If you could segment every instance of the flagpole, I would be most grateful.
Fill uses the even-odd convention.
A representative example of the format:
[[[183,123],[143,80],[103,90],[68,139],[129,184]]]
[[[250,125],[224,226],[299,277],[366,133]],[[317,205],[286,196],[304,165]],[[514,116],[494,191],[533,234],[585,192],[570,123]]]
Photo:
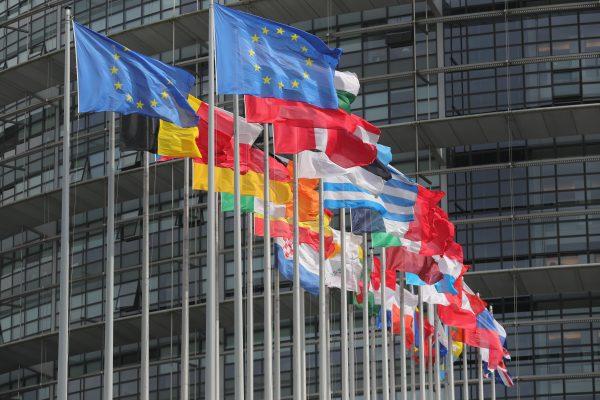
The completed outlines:
[[[218,334],[216,325],[217,313],[217,276],[216,253],[216,205],[214,176],[215,172],[215,128],[214,123],[215,101],[215,51],[214,22],[214,0],[209,0],[209,34],[208,65],[208,100],[209,104],[208,127],[208,168],[207,219],[207,289],[206,312],[206,349],[205,400],[216,400],[218,391],[217,370],[217,364],[219,351]]]
[[[306,371],[306,344],[305,325],[303,322],[301,325],[301,363],[302,361],[301,376],[302,382],[301,387],[302,399],[306,399],[307,382]],[[306,320],[305,315],[305,291],[301,287],[301,299],[300,303],[301,309],[301,320],[304,321]]]
[[[429,398],[434,400],[434,383],[435,377],[434,377],[433,354],[433,344],[434,338],[430,336],[427,340],[428,346],[427,353],[428,359],[426,363],[426,367],[428,370],[428,380],[429,385],[428,389],[429,393]],[[434,325],[433,310],[434,305],[430,304],[427,304],[428,313],[427,316],[430,325],[434,327],[434,335],[432,336],[436,336],[435,326]]]
[[[105,284],[106,288],[105,309],[105,332],[104,355],[104,400],[113,400],[113,359],[114,337],[114,260],[115,237],[114,235],[115,227],[115,121],[115,112],[109,112],[109,151],[107,163],[107,218],[106,259]]]
[[[243,277],[242,254],[242,240],[240,174],[240,143],[239,120],[239,95],[235,94],[233,99],[234,137],[234,265],[235,275],[234,298],[234,323],[235,357],[235,400],[244,400],[244,356],[243,323]]]
[[[275,271],[273,282],[274,284],[273,308],[274,330],[274,349],[273,370],[274,382],[273,395],[274,399],[279,400],[281,396],[281,358],[280,313],[280,275],[279,271]],[[271,130],[273,143],[275,142],[275,131],[273,126],[271,126]],[[274,145],[273,147],[273,154],[275,155]]]
[[[432,313],[434,320],[435,333],[434,337],[435,347],[435,384],[436,400],[441,400],[441,382],[440,347],[440,343],[438,334],[442,328],[441,323],[439,319],[436,315],[436,309],[435,305],[432,305]]]
[[[479,399],[484,399],[484,384],[483,371],[483,367],[481,350],[479,347],[477,350],[477,355],[478,381],[478,391]]]
[[[387,282],[386,271],[386,257],[385,248],[382,248],[381,259],[380,287],[381,301],[381,309],[380,313],[382,321],[382,348],[383,352],[382,357],[382,384],[383,400],[389,400],[390,396],[389,384],[388,345],[388,333],[387,318],[386,291]]]
[[[414,342],[410,349],[409,354],[411,369],[411,396],[412,400],[417,400],[416,381],[416,363],[415,358],[413,355],[415,349],[414,344]],[[414,293],[413,290],[411,288],[411,293],[415,294]],[[414,328],[414,321],[413,323],[413,330]]]
[[[324,213],[324,196],[323,181],[321,178],[319,181],[319,266],[319,333],[319,400],[326,400],[328,397],[327,367],[328,368],[326,355],[327,351],[327,342],[328,340],[326,328],[326,298],[325,275],[324,265],[325,263],[325,236]]]
[[[491,386],[490,391],[491,389],[491,400],[496,400],[496,386],[495,371],[490,371],[490,375],[491,383],[490,381]],[[489,311],[492,316],[493,316],[493,307],[491,304],[489,307]]]
[[[364,258],[363,279],[363,307],[362,311],[363,327],[363,395],[364,400],[370,400],[370,374],[369,351],[370,353],[369,344],[369,314],[368,305],[369,267],[367,234],[363,233],[363,254]]]
[[[71,133],[70,120],[70,103],[71,81],[70,72],[71,12],[70,8],[65,8],[65,59],[63,108],[64,120],[62,176],[61,209],[61,263],[59,291],[60,295],[58,361],[57,400],[67,400],[68,394],[68,379],[69,331],[69,307],[70,299],[69,286],[70,264],[69,260],[70,254],[69,232],[70,222],[70,137]]]
[[[401,331],[400,338],[401,345],[400,349],[401,371],[401,400],[408,400],[407,375],[406,348],[406,331],[404,310],[405,298],[404,294],[405,286],[405,273],[401,271],[399,284],[400,296],[400,327]]]
[[[246,305],[247,309],[246,334],[246,349],[247,347],[246,360],[247,378],[245,383],[246,385],[246,400],[253,400],[254,394],[254,335],[254,317],[253,313],[254,309],[253,304],[254,297],[253,278],[253,220],[254,216],[253,213],[247,213],[247,233],[246,246],[247,250],[246,273]]]
[[[349,366],[348,370],[349,374],[349,400],[355,400],[356,387],[355,382],[356,378],[355,371],[355,321],[354,314],[355,312],[353,303],[348,305],[349,310],[348,311],[349,319],[348,323],[349,335],[349,358],[348,356]]]
[[[141,294],[142,299],[141,332],[141,338],[140,391],[140,396],[141,400],[149,400],[149,152],[143,151],[143,191],[142,195],[143,199],[143,213],[142,254],[142,259],[141,282],[142,287]]]
[[[340,226],[341,262],[342,266],[341,273],[341,299],[340,303],[341,313],[340,317],[341,321],[341,339],[340,343],[341,347],[341,377],[342,399],[348,399],[349,395],[349,389],[348,360],[349,356],[348,339],[348,315],[347,308],[348,304],[347,289],[346,251],[346,208],[340,208]]]
[[[418,321],[419,327],[419,377],[420,381],[419,390],[421,400],[426,400],[426,392],[427,394],[426,385],[425,357],[425,353],[424,344],[425,343],[424,336],[424,310],[423,303],[422,286],[418,286],[419,315]]]
[[[271,259],[270,215],[270,196],[269,145],[269,136],[270,126],[266,123],[264,131],[264,202],[264,224],[263,275],[264,297],[264,396],[265,400],[273,400],[273,329],[272,318],[273,314],[272,303],[272,282]]]
[[[301,313],[300,294],[301,296],[299,261],[299,204],[298,161],[298,155],[294,153],[293,158],[293,257],[293,370],[293,396],[294,400],[300,400],[302,397],[302,379],[301,372],[302,368],[301,351],[301,326],[302,322]]]
[[[447,332],[448,340],[448,350],[447,354],[448,372],[448,388],[447,392],[448,400],[455,400],[455,389],[454,366],[453,341],[450,328],[448,325],[446,328]]]
[[[469,398],[468,372],[468,346],[463,342],[463,355],[462,359],[463,375],[463,400],[468,400]]]
[[[371,370],[370,374],[371,392],[371,399],[376,400],[377,398],[377,370],[376,365],[377,361],[376,352],[376,324],[375,317],[371,315],[371,322],[370,327],[371,331],[370,346],[370,362]],[[370,254],[370,260],[372,268],[374,268],[374,258],[373,249],[371,249]]]
[[[395,364],[396,356],[395,352],[396,348],[397,335],[394,334],[393,323],[393,310],[392,312],[391,327],[389,335],[390,335],[389,342],[389,352],[388,361],[389,365],[390,393],[390,399],[396,400],[396,377]],[[382,248],[383,252],[385,253],[385,248]],[[395,277],[398,274],[394,273]],[[397,286],[397,280],[396,283],[396,288]]]

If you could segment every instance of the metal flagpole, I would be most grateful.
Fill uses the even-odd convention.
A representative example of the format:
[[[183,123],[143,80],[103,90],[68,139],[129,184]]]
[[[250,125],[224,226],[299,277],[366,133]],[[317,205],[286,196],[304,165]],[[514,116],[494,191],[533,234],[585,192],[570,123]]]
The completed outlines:
[[[329,289],[330,288],[326,287],[325,292],[326,293],[325,298],[327,299],[326,304],[326,316],[325,320],[326,326],[326,338],[327,336],[326,347],[327,349],[325,355],[327,368],[326,371],[326,381],[327,400],[331,400],[331,340],[330,342],[331,335],[331,331],[330,327],[331,323],[330,318],[330,310],[331,304],[329,301]]]
[[[426,367],[428,370],[428,384],[429,398],[432,399],[434,398],[434,384],[435,376],[434,378],[433,357],[433,337],[429,337],[427,340],[427,353],[428,359],[426,363]],[[428,313],[427,315],[428,321],[431,326],[434,326],[434,321],[432,309],[435,306],[431,304],[427,304]],[[434,329],[434,337],[436,336],[435,327]]]
[[[302,379],[301,372],[302,368],[301,351],[301,324],[303,323],[301,313],[301,292],[300,281],[299,258],[299,196],[298,169],[298,156],[294,153],[293,158],[293,255],[293,349],[293,399],[298,400],[302,399]]]
[[[190,159],[186,157],[184,160],[184,171],[183,216],[182,220],[183,224],[182,235],[182,300],[181,345],[181,400],[189,400],[189,287],[190,257],[189,244],[190,230],[189,225],[190,219],[189,215],[190,209],[189,197],[190,199]]]
[[[209,104],[208,127],[208,182],[207,205],[207,287],[206,314],[206,349],[205,399],[212,400],[217,398],[218,389],[217,372],[217,364],[219,352],[218,334],[216,325],[217,313],[217,275],[216,252],[216,220],[217,214],[214,178],[215,168],[215,128],[214,123],[215,101],[215,51],[214,22],[214,0],[209,0],[209,18],[208,81],[208,100]]]
[[[233,99],[234,137],[234,265],[235,275],[234,298],[234,317],[235,363],[235,400],[244,400],[244,351],[243,328],[243,278],[242,255],[241,199],[240,182],[240,143],[239,120],[239,95],[235,94]]]
[[[349,395],[349,387],[348,360],[349,356],[348,339],[348,316],[347,309],[348,305],[347,290],[347,279],[346,256],[346,208],[340,208],[341,261],[342,266],[341,273],[341,299],[340,303],[341,335],[341,339],[340,343],[341,347],[341,377],[342,399],[348,399]]]
[[[140,391],[140,398],[143,400],[149,400],[149,152],[143,151],[143,191],[142,195],[143,201],[143,213],[142,256],[142,262],[141,279],[142,291],[141,295],[142,299],[141,332],[141,338]]]
[[[388,346],[388,335],[387,314],[386,293],[385,293],[387,284],[386,269],[386,257],[385,248],[382,248],[381,259],[380,287],[381,301],[381,312],[380,312],[382,323],[382,330],[381,328],[382,336],[382,384],[383,400],[389,400],[390,396],[389,383]]]
[[[463,400],[468,400],[469,398],[468,375],[468,347],[463,341],[463,357],[462,361],[463,373]]]
[[[325,262],[325,239],[324,212],[324,197],[323,180],[319,180],[319,266],[320,264],[319,273],[319,354],[319,400],[326,400],[328,397],[327,366],[327,341],[328,341],[326,325],[327,324],[326,305],[325,271],[323,266]]]
[[[274,353],[273,368],[274,382],[273,393],[274,399],[278,400],[281,396],[280,371],[281,354],[280,317],[280,276],[279,271],[275,271],[273,282],[274,284],[273,314],[274,330]]]
[[[495,371],[490,371],[490,375],[491,383],[490,381],[491,387],[490,386],[491,393],[491,400],[496,400],[496,388]],[[493,316],[493,307],[491,304],[489,307],[489,311]]]
[[[253,299],[254,295],[253,280],[253,220],[254,216],[253,213],[247,213],[247,233],[246,246],[247,250],[246,273],[246,300],[247,304],[246,339],[246,346],[247,350],[246,357],[246,367],[247,371],[246,388],[246,400],[253,400],[254,394],[254,338],[253,336],[254,332]]]
[[[301,325],[301,360],[302,364],[301,373],[301,377],[302,381],[301,388],[302,399],[306,399],[307,384],[306,367],[306,342],[305,325],[303,322]],[[301,320],[304,321],[306,320],[305,315],[305,291],[301,288],[301,299],[300,303],[301,307]]]
[[[440,343],[438,334],[442,328],[441,323],[439,319],[435,314],[436,310],[435,305],[432,305],[432,314],[434,318],[434,324],[435,328],[434,332],[435,354],[435,386],[436,400],[441,400],[441,376],[440,353]]]
[[[376,345],[376,330],[375,317],[371,315],[371,322],[370,327],[371,331],[370,346],[370,362],[371,370],[370,374],[371,392],[371,396],[373,400],[377,399],[377,368]],[[373,249],[371,249],[370,254],[370,260],[372,268],[374,268],[374,258]],[[374,297],[376,295],[374,292]]]
[[[363,233],[363,254],[364,258],[363,279],[363,308],[362,312],[363,326],[362,333],[363,331],[363,396],[364,400],[370,400],[370,372],[369,351],[370,353],[369,344],[369,313],[368,300],[369,266],[367,234]]]
[[[370,341],[370,364],[371,370],[370,374],[371,392],[371,398],[375,400],[377,397],[377,367],[376,344],[376,324],[375,317],[371,316],[370,332],[371,336]]]
[[[349,353],[348,362],[349,366],[348,370],[349,376],[349,400],[355,400],[356,387],[355,382],[356,379],[355,370],[355,318],[354,314],[355,312],[353,303],[348,305],[349,310],[348,311],[349,319],[348,323],[349,335]]]
[[[400,336],[400,340],[401,344],[400,349],[401,371],[401,400],[408,400],[407,375],[406,348],[406,330],[404,314],[404,306],[405,300],[404,296],[405,284],[405,275],[403,271],[400,276],[399,286],[400,294],[400,327],[401,331]]]
[[[423,303],[422,286],[418,286],[419,317],[418,319],[419,329],[419,378],[420,382],[419,386],[420,400],[426,400],[426,392],[427,394],[426,385],[425,355],[424,342],[425,344],[424,335],[424,310]]]
[[[484,399],[484,384],[483,371],[483,367],[481,349],[477,349],[478,361],[478,399]]]
[[[413,344],[410,349],[409,354],[411,370],[411,398],[412,400],[416,400],[417,398],[416,369],[416,363],[414,355],[414,344]]]
[[[395,352],[396,348],[396,335],[394,334],[393,323],[393,317],[392,319],[392,323],[390,331],[389,346],[389,354],[388,358],[389,368],[389,377],[390,393],[390,397],[392,400],[396,400],[396,377],[395,364],[396,356]],[[382,250],[385,252],[385,249]]]
[[[453,343],[453,339],[452,339],[450,327],[447,326],[446,329],[448,340],[447,363],[448,384],[447,385],[447,396],[448,400],[455,400],[455,393],[454,370],[454,364]]]
[[[57,400],[67,400],[68,394],[68,366],[69,344],[69,307],[70,299],[69,286],[70,264],[69,260],[70,254],[69,234],[70,220],[70,136],[71,132],[70,125],[70,99],[71,85],[70,72],[71,12],[70,8],[65,8],[65,58],[63,110],[64,118],[62,177],[61,210],[61,265],[59,290],[60,294],[58,364]]]
[[[107,180],[108,185],[107,194],[107,237],[105,283],[106,288],[105,311],[105,332],[104,355],[104,400],[113,400],[113,370],[114,326],[114,272],[115,224],[115,112],[109,114],[109,137],[108,135],[109,146]]]
[[[263,276],[264,296],[264,396],[265,400],[273,400],[273,331],[272,316],[273,312],[272,307],[272,282],[271,259],[270,215],[270,209],[269,205],[270,199],[269,143],[270,127],[266,123],[264,131],[264,225]]]

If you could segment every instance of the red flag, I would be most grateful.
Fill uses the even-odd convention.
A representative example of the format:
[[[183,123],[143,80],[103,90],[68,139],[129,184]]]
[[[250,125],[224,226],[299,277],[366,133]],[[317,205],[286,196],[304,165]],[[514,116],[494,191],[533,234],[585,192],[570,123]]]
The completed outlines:
[[[388,247],[386,250],[386,255],[389,268],[398,271],[415,273],[419,278],[428,284],[433,284],[441,280],[443,276],[439,269],[438,265],[432,257],[425,256],[410,251],[405,247]]]

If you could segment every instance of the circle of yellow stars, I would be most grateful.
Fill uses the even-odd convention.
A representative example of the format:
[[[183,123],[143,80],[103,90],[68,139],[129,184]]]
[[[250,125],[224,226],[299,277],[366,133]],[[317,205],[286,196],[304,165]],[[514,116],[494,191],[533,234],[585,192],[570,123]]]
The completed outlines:
[[[265,75],[262,78],[262,84],[267,85],[276,84],[279,89],[282,90],[286,87],[286,83],[281,81],[273,82],[272,77]],[[256,51],[252,48],[248,49],[248,54],[251,60],[254,71],[259,73],[263,68],[255,61]],[[283,27],[278,27],[273,34],[277,37],[287,37],[286,33]],[[294,79],[287,85],[293,89],[296,89],[300,87],[301,81],[302,80]],[[305,57],[305,64],[308,69],[313,66],[313,59],[310,57]],[[260,43],[261,37],[256,33],[251,36],[252,43]],[[298,34],[294,33],[288,36],[292,42],[298,42],[299,36]],[[268,27],[264,26],[261,30],[262,36],[267,36],[271,31]],[[302,73],[302,79],[306,80],[310,79],[310,74],[305,69]],[[299,49],[302,54],[307,54],[309,50],[307,46],[302,45]]]
[[[118,75],[119,69],[116,64],[121,59],[122,55],[118,53],[115,48],[115,54],[114,52],[113,57],[115,64],[110,67],[110,71],[111,75],[115,75],[116,80],[117,79],[113,85],[116,91],[123,91],[123,83],[119,81]],[[130,103],[134,103],[134,99],[131,93],[125,93],[125,98],[126,102]],[[142,100],[138,100],[135,104],[136,108],[142,110],[146,105]],[[156,108],[159,104],[158,99],[151,99],[149,103],[151,108]],[[169,94],[166,89],[161,92],[160,96],[163,100],[167,100],[169,98]],[[121,51],[126,52],[130,51],[130,49],[124,46]],[[171,85],[173,84],[169,79],[167,84]]]

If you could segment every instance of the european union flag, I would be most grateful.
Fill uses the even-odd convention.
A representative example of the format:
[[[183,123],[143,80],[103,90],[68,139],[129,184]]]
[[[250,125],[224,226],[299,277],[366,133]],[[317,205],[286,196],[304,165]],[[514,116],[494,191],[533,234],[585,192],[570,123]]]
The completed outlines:
[[[127,114],[137,113],[166,120],[182,127],[197,126],[197,115],[186,100],[195,80],[190,73],[133,51],[122,45],[75,22],[73,26],[74,31],[77,65],[78,103],[80,113],[91,112],[111,111]]]
[[[296,28],[215,4],[216,47],[217,65],[217,89],[219,94],[246,94],[264,97],[272,97],[287,100],[306,102],[322,108],[338,109],[338,100],[334,84],[334,73],[342,53],[341,49],[330,49],[320,38]]]

